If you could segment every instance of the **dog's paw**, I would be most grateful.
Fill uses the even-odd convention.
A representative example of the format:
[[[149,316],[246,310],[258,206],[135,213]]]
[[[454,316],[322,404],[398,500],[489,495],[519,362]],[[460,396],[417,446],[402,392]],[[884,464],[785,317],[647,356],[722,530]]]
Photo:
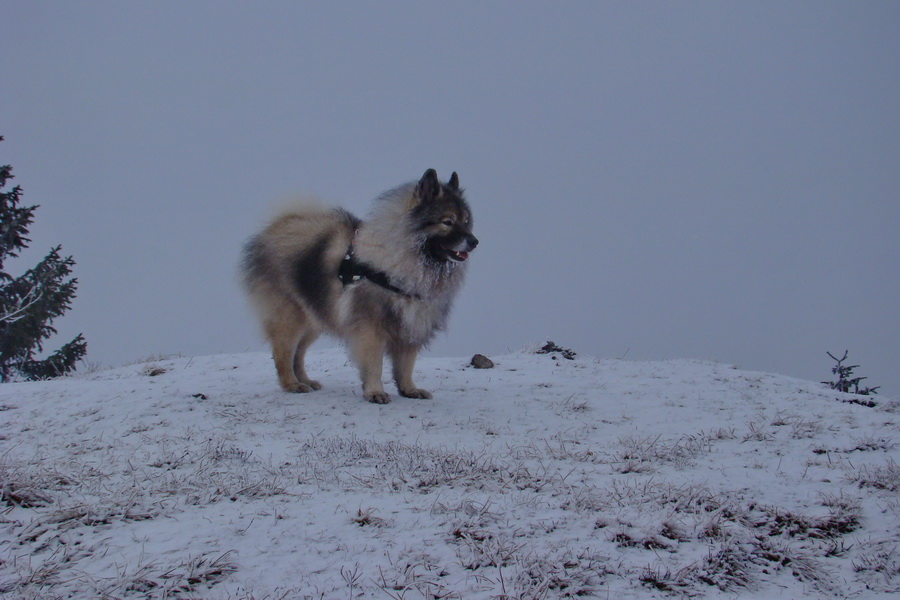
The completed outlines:
[[[287,381],[281,381],[280,383],[283,390],[287,392],[294,393],[307,393],[320,388],[315,388],[305,383],[294,380],[289,382]]]
[[[313,380],[306,380],[300,383],[304,385],[310,389],[306,391],[315,391],[320,390],[323,388],[322,384],[317,381]]]
[[[319,382],[311,380],[306,380],[302,381],[295,381],[288,383],[282,383],[282,386],[285,391],[293,393],[307,393],[322,389],[322,386]]]
[[[386,404],[390,402],[390,396],[386,392],[382,391],[373,392],[367,393],[365,395],[366,400],[374,404]]]
[[[421,399],[432,399],[432,394],[426,390],[415,388],[410,389],[399,390],[401,395],[408,398]]]

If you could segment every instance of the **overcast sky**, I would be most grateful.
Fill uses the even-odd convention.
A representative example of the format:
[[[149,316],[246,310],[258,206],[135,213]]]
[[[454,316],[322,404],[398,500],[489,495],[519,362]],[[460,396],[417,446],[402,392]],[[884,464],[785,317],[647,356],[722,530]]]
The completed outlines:
[[[456,170],[475,212],[479,245],[447,331],[430,350],[444,356],[497,355],[549,339],[598,358],[706,359],[818,381],[831,377],[827,351],[844,352],[889,396],[900,397],[900,7],[898,2],[225,2],[0,2],[0,164],[11,164],[27,204],[40,204],[25,260],[6,265],[17,275],[58,243],[75,258],[80,287],[73,309],[57,322],[60,344],[82,331],[89,343],[89,360],[113,366],[158,353],[191,355],[259,351],[265,347],[235,276],[241,245],[290,197],[313,195],[363,215],[377,194],[435,167],[444,179]]]

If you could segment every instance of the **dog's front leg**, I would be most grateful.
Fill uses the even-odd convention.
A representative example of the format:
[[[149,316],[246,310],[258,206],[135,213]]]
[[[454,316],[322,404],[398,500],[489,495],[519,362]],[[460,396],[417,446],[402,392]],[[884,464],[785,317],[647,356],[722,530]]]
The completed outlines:
[[[363,386],[363,394],[367,401],[378,404],[385,404],[390,402],[390,396],[385,392],[382,381],[383,359],[385,348],[385,342],[374,330],[364,329],[354,333],[351,340],[351,353],[355,362],[358,366]]]
[[[391,351],[392,356],[393,374],[399,392],[402,396],[410,398],[427,399],[432,398],[431,392],[419,388],[413,383],[412,376],[419,348],[415,347],[404,346]]]

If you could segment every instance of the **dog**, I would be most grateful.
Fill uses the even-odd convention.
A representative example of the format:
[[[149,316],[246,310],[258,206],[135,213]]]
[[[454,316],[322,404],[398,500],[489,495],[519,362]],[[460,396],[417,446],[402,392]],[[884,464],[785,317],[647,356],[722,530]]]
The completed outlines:
[[[480,241],[472,234],[473,217],[456,172],[443,184],[434,169],[428,169],[420,179],[397,187],[379,196],[365,222],[344,210],[307,205],[285,212],[245,244],[242,264],[243,282],[255,305],[271,348],[280,385],[286,391],[304,393],[321,389],[321,384],[306,375],[305,354],[310,345],[324,332],[346,340],[351,357],[359,370],[365,400],[381,405],[391,401],[381,381],[385,353],[390,357],[398,393],[404,397],[427,399],[433,395],[413,383],[413,369],[418,354],[446,325],[453,301],[462,284],[469,257]]]

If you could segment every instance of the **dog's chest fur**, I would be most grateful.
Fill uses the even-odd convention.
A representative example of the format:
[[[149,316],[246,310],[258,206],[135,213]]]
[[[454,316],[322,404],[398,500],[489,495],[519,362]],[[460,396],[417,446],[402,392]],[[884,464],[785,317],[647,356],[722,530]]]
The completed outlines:
[[[338,301],[338,317],[342,328],[352,329],[361,325],[377,327],[397,342],[416,347],[426,346],[437,332],[445,328],[450,302],[450,297],[442,297],[423,299],[410,298],[385,290],[370,282],[363,281],[345,288]]]
[[[409,343],[417,347],[425,346],[433,337],[437,331],[444,329],[449,309],[448,302],[443,300],[423,301],[411,300],[399,300],[394,303],[404,305],[399,307],[399,312],[401,324],[400,328]]]

